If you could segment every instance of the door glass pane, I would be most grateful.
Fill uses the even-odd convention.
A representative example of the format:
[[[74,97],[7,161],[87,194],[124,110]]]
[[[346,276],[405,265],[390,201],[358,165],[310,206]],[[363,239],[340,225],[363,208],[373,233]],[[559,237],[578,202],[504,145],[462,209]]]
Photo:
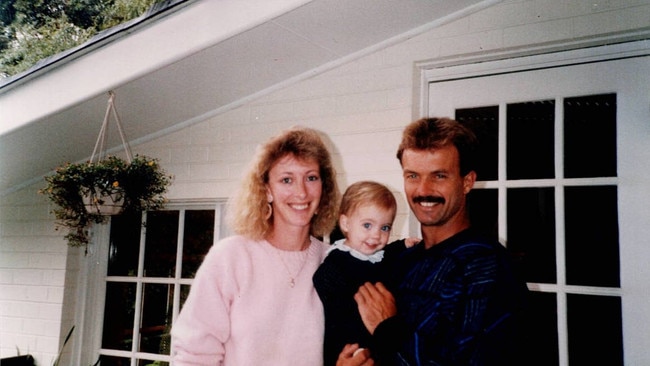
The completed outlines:
[[[525,333],[526,337],[524,351],[526,365],[533,365],[556,366],[559,364],[558,336],[557,327],[557,307],[556,294],[552,293],[536,292],[530,292],[528,298],[528,307],[526,327]]]
[[[185,213],[185,225],[184,234],[182,276],[184,278],[193,278],[197,270],[213,243],[215,214],[215,210],[192,210]]]
[[[142,224],[141,217],[141,213],[135,213],[129,214],[125,213],[120,215],[112,216],[111,220],[111,224],[107,274],[110,276],[137,276],[138,257]]]
[[[467,203],[472,227],[493,238],[498,239],[498,193],[496,189],[475,189],[471,190],[467,197]]]
[[[543,179],[554,178],[554,124],[555,104],[554,100],[544,100],[511,104],[507,105],[506,131],[507,135],[506,149],[507,153],[507,178],[511,180],[524,179]]]
[[[106,296],[104,314],[104,318],[102,342],[102,348],[131,351],[133,342],[133,333],[136,285],[132,283],[116,283],[108,282],[106,289]],[[104,365],[104,360],[102,357],[102,365]]]
[[[599,177],[612,177],[617,175],[616,132],[616,94],[599,95],[568,98],[564,99],[564,175],[568,178]]]
[[[566,264],[567,284],[574,285],[616,287],[620,285],[619,245],[617,203],[617,188],[613,186],[590,186],[588,187],[565,187]]]
[[[144,291],[142,299],[142,314],[140,332],[140,344],[139,351],[149,353],[170,355],[170,340],[171,320],[173,308],[173,291],[174,285],[170,284],[145,284],[143,287]]]
[[[483,181],[496,180],[498,177],[498,106],[482,107],[459,109],[455,110],[455,119],[472,129],[476,135],[479,141],[479,148],[477,166],[477,180]]]
[[[527,282],[542,283],[556,283],[555,236],[555,201],[553,188],[545,187],[543,188],[519,188],[507,190],[507,245],[512,251],[521,255],[522,268]]]
[[[144,277],[175,277],[176,257],[178,238],[178,231],[179,211],[155,211],[148,213],[147,220],[147,228],[154,228],[151,230],[147,230],[145,245]]]
[[[567,303],[568,340],[569,348],[569,365],[601,365],[616,366],[623,365],[623,356],[621,310],[621,299],[617,297],[600,296],[573,294],[567,294]]]

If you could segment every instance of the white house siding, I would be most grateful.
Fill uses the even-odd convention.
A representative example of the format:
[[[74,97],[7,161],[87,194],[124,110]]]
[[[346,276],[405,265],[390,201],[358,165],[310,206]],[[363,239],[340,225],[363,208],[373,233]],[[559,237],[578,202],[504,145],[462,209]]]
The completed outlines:
[[[537,45],[544,45],[645,29],[650,25],[650,0],[561,1],[553,0],[512,0],[506,1],[462,19],[443,25],[419,35],[261,97],[255,101],[149,143],[132,147],[135,153],[158,157],[167,171],[176,176],[168,197],[173,200],[222,198],[230,195],[258,143],[281,130],[293,125],[311,126],[325,132],[329,137],[342,188],[359,179],[373,179],[387,184],[401,197],[401,178],[398,163],[394,155],[403,126],[418,116],[419,81],[414,63],[429,60],[475,56]],[[0,198],[0,358],[15,355],[17,351],[34,354],[40,366],[51,364],[71,324],[75,310],[75,285],[79,272],[79,262],[84,260],[83,249],[68,249],[48,213],[49,209],[43,197],[36,194],[38,186],[33,186]],[[408,209],[401,199],[396,236],[407,234],[410,229],[405,221]]]

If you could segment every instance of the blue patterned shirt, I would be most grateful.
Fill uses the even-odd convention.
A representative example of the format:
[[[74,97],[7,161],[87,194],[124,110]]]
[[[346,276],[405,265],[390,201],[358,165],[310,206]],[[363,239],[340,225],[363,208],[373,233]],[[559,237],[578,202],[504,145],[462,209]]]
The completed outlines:
[[[404,252],[397,261],[395,282],[389,285],[395,295],[398,312],[397,316],[387,319],[378,326],[373,336],[374,348],[384,351],[379,355],[374,355],[381,365],[518,365],[516,355],[521,349],[518,343],[521,339],[520,329],[527,288],[514,269],[510,256],[504,247],[495,241],[489,240],[467,229],[428,249],[420,244]]]

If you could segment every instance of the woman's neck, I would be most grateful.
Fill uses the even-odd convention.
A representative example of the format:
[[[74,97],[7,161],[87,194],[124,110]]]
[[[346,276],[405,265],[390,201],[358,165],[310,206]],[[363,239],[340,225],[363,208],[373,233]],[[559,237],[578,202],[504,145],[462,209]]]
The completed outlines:
[[[304,250],[310,245],[309,227],[304,228],[292,229],[285,228],[280,230],[274,229],[266,238],[269,243],[278,249],[290,251],[299,251]]]

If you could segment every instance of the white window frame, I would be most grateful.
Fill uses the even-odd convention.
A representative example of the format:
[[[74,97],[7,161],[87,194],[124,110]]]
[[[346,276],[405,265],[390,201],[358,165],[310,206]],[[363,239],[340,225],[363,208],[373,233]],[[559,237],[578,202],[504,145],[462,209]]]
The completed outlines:
[[[93,365],[98,359],[101,348],[107,277],[110,223],[92,226],[92,236],[85,255],[80,257],[79,264],[79,272],[76,295],[74,324],[75,328],[70,342],[73,346],[71,353],[71,364],[82,365]],[[199,210],[204,209],[215,210],[215,217],[213,245],[223,236],[228,235],[225,223],[224,211],[226,204],[225,198],[220,200],[200,201],[171,202],[166,205],[165,210]],[[180,298],[180,292],[174,291],[174,304],[178,305]],[[188,285],[193,281],[188,279],[181,279],[179,284]],[[173,320],[177,318],[178,312],[174,311]]]

